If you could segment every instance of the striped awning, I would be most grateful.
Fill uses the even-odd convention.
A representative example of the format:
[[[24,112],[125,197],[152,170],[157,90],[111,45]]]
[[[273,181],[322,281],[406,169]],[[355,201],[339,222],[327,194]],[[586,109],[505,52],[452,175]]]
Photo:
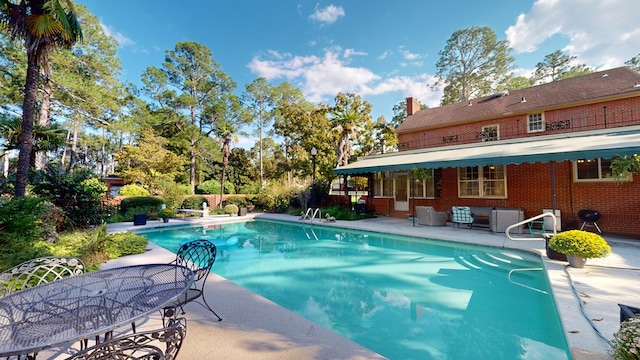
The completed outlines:
[[[353,163],[334,169],[334,174],[357,174],[390,171],[409,170],[413,168],[440,168],[474,166],[515,164],[585,159],[603,158],[608,159],[618,156],[640,154],[640,126],[629,127],[581,132],[567,133],[545,136],[530,137],[517,139],[423,149],[362,157]]]

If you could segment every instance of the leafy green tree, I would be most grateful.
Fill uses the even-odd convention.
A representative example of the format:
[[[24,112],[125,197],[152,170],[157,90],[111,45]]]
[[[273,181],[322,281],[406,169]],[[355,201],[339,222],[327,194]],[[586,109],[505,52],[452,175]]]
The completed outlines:
[[[640,54],[636,55],[636,56],[625,62],[625,65],[636,71],[640,72]]]
[[[16,42],[5,36],[0,31],[0,104],[2,104],[0,111],[5,112],[9,114],[13,114],[16,108],[21,105],[24,97],[23,87],[24,87],[27,60],[26,59],[26,54],[22,47]]]
[[[573,64],[577,57],[572,55],[568,55],[559,50],[545,56],[544,60],[536,65],[536,70],[534,74],[534,79],[537,83],[541,83],[560,80],[587,74],[593,72],[594,70],[583,64]]]
[[[297,176],[311,176],[311,163],[310,150],[315,147],[318,152],[317,163],[320,169],[333,168],[335,164],[335,152],[333,151],[334,137],[329,132],[330,124],[326,114],[331,110],[325,105],[319,107],[308,101],[304,97],[301,90],[296,88],[291,84],[286,82],[279,85],[277,89],[278,95],[275,111],[274,133],[285,139],[282,148],[282,160],[278,164],[278,174],[286,174],[286,186],[293,186]]]
[[[245,87],[245,91],[242,96],[242,101],[247,108],[255,125],[255,132],[258,136],[259,145],[258,150],[259,166],[260,182],[264,185],[263,143],[263,137],[265,132],[265,128],[269,125],[273,119],[274,113],[274,108],[276,100],[276,93],[274,88],[263,77],[259,77]]]
[[[229,178],[235,189],[238,190],[252,183],[257,177],[255,166],[254,166],[249,158],[246,150],[241,148],[235,148],[231,150],[229,158]]]
[[[196,191],[197,194],[220,194],[222,188],[220,182],[214,179],[210,179],[205,181],[201,184],[197,186]],[[235,193],[234,189],[234,185],[231,183],[227,183],[224,187],[224,194],[230,194]]]
[[[40,196],[49,198],[53,203],[64,211],[66,217],[64,226],[68,229],[76,227],[86,227],[99,224],[102,220],[101,197],[106,194],[107,188],[101,180],[89,171],[78,171],[72,174],[64,173],[60,173],[56,166],[48,166],[48,167],[36,173],[33,188],[33,192]]]
[[[85,6],[77,5],[75,10],[83,25],[83,41],[74,45],[73,49],[59,51],[53,54],[51,72],[45,79],[45,86],[51,82],[50,91],[45,91],[51,98],[51,102],[56,105],[52,110],[57,119],[66,119],[65,125],[69,130],[71,137],[67,168],[72,172],[81,155],[84,161],[92,159],[91,167],[103,176],[107,175],[107,163],[111,160],[110,155],[117,152],[116,143],[109,138],[110,130],[120,117],[126,94],[125,89],[117,78],[122,71],[117,54],[117,43],[114,38],[106,35],[100,22]],[[39,124],[49,124],[49,117],[43,101],[39,120]],[[40,156],[37,166],[41,168],[46,161],[45,156]],[[78,142],[84,142],[83,147]],[[83,134],[92,134],[84,137]]]
[[[0,252],[0,268],[6,269],[23,261],[36,257],[45,255],[34,246],[38,241],[41,241],[44,229],[39,218],[44,209],[44,199],[28,196],[19,198],[0,197],[0,228],[2,235],[0,238],[0,248],[2,248],[2,252]]]
[[[117,174],[124,179],[139,184],[153,195],[157,194],[158,186],[161,181],[174,180],[177,175],[181,172],[185,164],[185,159],[171,152],[165,148],[167,142],[164,138],[154,135],[152,129],[147,129],[141,135],[138,144],[134,145],[127,145],[123,148],[123,152],[117,156],[119,167],[117,170]]]
[[[529,78],[525,76],[510,76],[507,81],[505,87],[506,90],[515,90],[530,87],[535,85],[535,79],[533,78]]]
[[[372,106],[367,100],[362,100],[360,96],[350,93],[345,94],[339,93],[335,99],[335,104],[330,114],[330,119],[332,127],[331,132],[338,135],[338,139],[335,150],[338,166],[344,166],[348,164],[351,157],[354,153],[353,143],[357,140],[358,135],[371,120],[370,114]]]
[[[119,192],[121,196],[149,196],[150,194],[148,190],[138,185],[134,184],[128,184],[123,186],[122,186]]]
[[[395,131],[396,127],[391,124],[387,122],[384,116],[379,116],[375,123],[373,131],[374,145],[372,151],[376,153],[385,153],[387,148],[395,149],[397,146],[397,135]]]
[[[23,39],[27,57],[27,67],[24,93],[21,135],[20,136],[20,148],[17,167],[15,195],[21,197],[25,195],[33,143],[33,132],[38,94],[38,83],[40,70],[43,65],[49,61],[49,54],[57,47],[68,48],[82,38],[81,28],[73,9],[71,1],[65,1],[66,8],[57,0],[23,0],[16,4],[10,0],[0,0],[0,29],[5,32],[13,39]]]
[[[179,135],[187,145],[189,164],[189,183],[194,192],[196,183],[197,159],[204,151],[201,146],[216,130],[216,123],[219,119],[208,116],[219,112],[206,111],[221,106],[236,87],[235,82],[223,71],[221,67],[213,58],[209,49],[204,45],[194,42],[179,42],[174,49],[167,52],[162,69],[150,67],[143,73],[144,93],[155,100],[160,110],[169,112],[174,109],[183,116],[174,116],[174,123]]]
[[[285,162],[284,149],[271,138],[265,137],[262,144],[263,152],[263,167],[265,182],[281,182],[285,172],[281,163]],[[259,153],[260,145],[258,141],[251,150],[252,155],[253,153],[255,163],[259,162]]]
[[[506,40],[498,41],[495,32],[488,27],[471,27],[454,32],[448,40],[444,49],[439,52],[439,59],[436,64],[436,76],[438,80],[433,86],[437,87],[444,84],[444,94],[440,104],[444,105],[460,101],[466,101],[472,98],[484,96],[504,87],[510,71],[513,67],[514,59],[511,55],[512,51]]]
[[[221,192],[224,188],[229,159],[231,152],[233,143],[238,141],[238,134],[246,135],[240,128],[250,122],[248,112],[243,109],[240,103],[240,99],[233,94],[225,95],[225,101],[218,104],[213,109],[212,117],[216,119],[215,128],[215,133],[220,140],[222,156],[221,182]],[[218,204],[222,207],[222,201]]]

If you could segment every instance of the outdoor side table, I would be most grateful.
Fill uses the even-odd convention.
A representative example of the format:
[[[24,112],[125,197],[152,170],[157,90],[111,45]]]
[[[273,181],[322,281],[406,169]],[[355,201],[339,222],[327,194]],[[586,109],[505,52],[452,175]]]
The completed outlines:
[[[173,264],[148,264],[115,268],[69,277],[13,293],[0,298],[0,356],[34,354],[43,349],[87,339],[104,334],[124,325],[130,326],[132,322],[162,308],[182,294],[190,287],[194,279],[194,273],[186,267]]]

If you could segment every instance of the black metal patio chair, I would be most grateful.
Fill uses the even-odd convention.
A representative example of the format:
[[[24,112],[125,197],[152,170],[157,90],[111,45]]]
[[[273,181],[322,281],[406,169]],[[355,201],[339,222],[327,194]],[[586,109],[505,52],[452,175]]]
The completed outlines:
[[[128,334],[109,339],[94,346],[84,349],[69,357],[65,360],[132,360],[136,359],[155,360],[174,360],[178,353],[186,336],[186,319],[182,318],[175,319],[171,318],[165,328],[136,333]]]
[[[177,252],[176,257],[173,263],[184,266],[192,270],[195,274],[193,286],[186,292],[172,303],[168,304],[164,309],[163,314],[163,318],[175,316],[175,309],[179,306],[184,315],[184,305],[193,301],[204,307],[217,317],[219,322],[223,319],[209,306],[204,295],[204,287],[207,278],[215,261],[217,253],[216,246],[210,241],[202,239],[187,242],[181,245]]]

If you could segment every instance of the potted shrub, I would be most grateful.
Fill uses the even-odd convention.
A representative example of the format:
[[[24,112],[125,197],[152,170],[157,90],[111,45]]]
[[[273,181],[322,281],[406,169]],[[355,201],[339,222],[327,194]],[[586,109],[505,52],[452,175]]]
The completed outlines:
[[[168,219],[174,216],[174,212],[167,208],[164,208],[158,212],[158,217],[163,219],[163,222],[166,223],[170,220]]]
[[[223,210],[225,214],[229,214],[229,216],[237,215],[239,211],[239,209],[237,205],[235,204],[228,204],[224,206]]]
[[[603,257],[609,253],[611,249],[607,242],[598,234],[580,230],[571,230],[555,234],[549,241],[549,247],[558,252],[566,255],[570,265],[574,267],[584,267],[587,258],[592,258]]]

